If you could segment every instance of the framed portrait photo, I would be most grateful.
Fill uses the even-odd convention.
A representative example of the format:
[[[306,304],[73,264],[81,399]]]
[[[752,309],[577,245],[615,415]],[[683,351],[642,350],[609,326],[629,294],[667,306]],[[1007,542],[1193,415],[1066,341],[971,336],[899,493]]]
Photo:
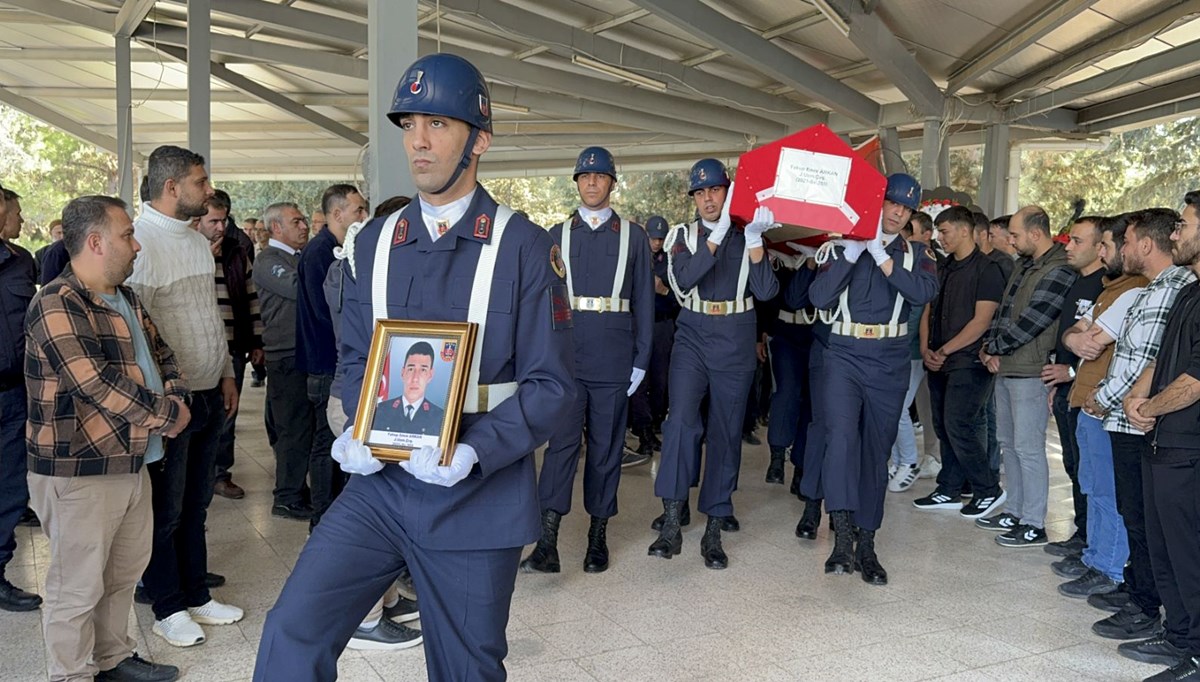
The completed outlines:
[[[379,320],[375,326],[354,425],[353,437],[362,441],[377,458],[386,461],[408,460],[412,451],[423,446],[441,447],[443,455],[442,464],[448,464],[452,456],[460,423],[477,328],[474,323],[432,322],[398,320]]]

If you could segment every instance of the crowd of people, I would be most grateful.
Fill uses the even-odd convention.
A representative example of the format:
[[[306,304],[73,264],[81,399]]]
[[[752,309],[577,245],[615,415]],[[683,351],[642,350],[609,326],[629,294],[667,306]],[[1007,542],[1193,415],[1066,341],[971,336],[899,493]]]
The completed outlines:
[[[1128,658],[1169,667],[1149,680],[1200,679],[1200,353],[1200,191],[1182,197],[1183,211],[1154,207],[1111,216],[1076,216],[1064,231],[1037,205],[992,219],[963,205],[923,213],[921,185],[907,173],[889,175],[874,238],[774,242],[775,215],[763,205],[745,222],[729,214],[734,186],[722,162],[702,158],[688,173],[696,217],[674,227],[664,216],[621,217],[610,204],[618,179],[616,158],[600,146],[582,150],[574,170],[580,206],[547,230],[494,200],[477,181],[477,163],[492,141],[486,82],[472,64],[450,54],[433,54],[414,62],[400,82],[388,117],[402,130],[418,198],[392,197],[374,208],[353,185],[330,185],[310,220],[300,205],[282,201],[238,225],[229,195],[211,187],[203,156],[167,145],[150,154],[136,218],[119,198],[83,195],[63,208],[57,241],[33,255],[15,243],[22,226],[20,195],[0,187],[0,262],[5,330],[0,385],[0,570],[13,558],[17,524],[40,524],[49,542],[50,564],[43,596],[0,579],[0,609],[41,612],[50,680],[175,680],[180,670],[141,658],[127,626],[133,600],[151,605],[154,634],[178,648],[202,644],[206,628],[238,622],[245,611],[213,597],[225,578],[208,570],[204,521],[213,496],[246,497],[234,480],[236,419],[247,367],[266,388],[265,429],[276,459],[272,515],[308,523],[310,537],[264,626],[255,680],[330,680],[343,649],[401,649],[424,643],[429,678],[503,680],[509,607],[518,573],[561,573],[558,537],[583,456],[583,506],[590,519],[583,571],[596,574],[609,568],[607,524],[616,513],[621,472],[660,455],[653,491],[663,502],[648,555],[668,559],[682,553],[692,487],[705,524],[698,554],[710,570],[731,564],[722,536],[741,529],[733,508],[744,444],[766,422],[767,484],[785,484],[805,504],[794,534],[811,542],[828,514],[833,543],[823,571],[886,586],[890,578],[875,547],[888,494],[905,494],[920,476],[936,477],[936,489],[910,502],[921,511],[958,514],[1008,549],[1044,547],[1063,594],[1110,613],[1091,627]],[[452,453],[424,444],[398,465],[386,464],[352,434],[376,320],[471,321],[479,327],[457,442]],[[1072,489],[1075,534],[1052,543],[1045,532],[1050,476],[1046,434],[1053,416]],[[915,420],[926,433],[926,457],[918,457]],[[532,453],[546,445],[539,470]]]

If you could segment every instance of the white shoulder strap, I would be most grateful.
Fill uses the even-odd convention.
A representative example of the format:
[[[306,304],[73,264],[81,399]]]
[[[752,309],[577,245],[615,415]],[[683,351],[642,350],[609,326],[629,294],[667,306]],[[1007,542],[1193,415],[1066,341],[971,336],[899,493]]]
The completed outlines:
[[[846,322],[852,322],[849,306],[849,294],[850,284],[843,289],[839,300],[838,309],[830,320],[822,320],[829,322],[840,320]],[[911,273],[914,263],[914,248],[907,242],[902,262],[902,267]],[[904,301],[903,296],[897,292],[890,324],[896,325],[899,321]]]
[[[389,256],[395,227],[402,213],[403,208],[391,214],[386,220],[380,232],[376,246],[372,277],[372,312],[376,321],[388,319],[387,298],[387,289],[390,260]]]
[[[738,277],[738,282],[735,299],[737,301],[743,301],[746,297],[746,291],[750,267],[750,259],[748,243],[744,247],[744,251]]]
[[[571,229],[574,213],[572,213],[562,222],[561,241],[561,256],[563,260],[565,272],[565,278],[568,291],[568,300],[573,301],[575,297],[574,293],[571,264]]]
[[[612,294],[612,299],[619,299],[621,295],[621,291],[625,280],[629,253],[630,233],[630,222],[623,218],[620,222],[619,249],[619,254],[614,279]]]
[[[480,413],[480,374],[485,337],[487,317],[492,289],[493,274],[502,236],[509,221],[514,213],[508,206],[499,205],[495,214],[492,233],[490,242],[483,244],[480,253],[472,286],[467,320],[477,325],[476,339],[471,363],[464,407],[464,413]],[[489,409],[499,402],[498,400],[484,408]]]
[[[911,244],[906,244],[906,247],[903,259],[903,268],[911,273],[914,263],[914,252],[915,250]],[[899,322],[900,316],[904,301],[903,296],[897,293],[890,324],[895,325]]]

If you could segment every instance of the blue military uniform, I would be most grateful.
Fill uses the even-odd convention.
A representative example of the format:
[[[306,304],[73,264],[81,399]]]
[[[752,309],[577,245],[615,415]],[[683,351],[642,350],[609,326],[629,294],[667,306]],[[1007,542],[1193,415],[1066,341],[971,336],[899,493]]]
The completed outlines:
[[[405,406],[402,399],[397,398],[377,406],[373,424],[373,429],[404,433],[426,435],[440,435],[444,420],[444,409],[423,398],[418,408],[414,406],[411,417],[406,414]]]
[[[775,389],[771,399],[770,420],[768,427],[768,443],[771,454],[771,466],[768,471],[767,482],[783,483],[783,457],[787,452],[794,467],[793,492],[798,493],[809,423],[811,419],[811,400],[808,381],[808,362],[813,341],[811,329],[816,315],[804,306],[796,307],[789,302],[788,292],[794,287],[805,293],[816,272],[801,260],[796,270],[774,260],[781,290],[775,301],[778,310],[769,328],[771,359]]]
[[[342,396],[347,415],[355,415],[377,310],[386,310],[386,318],[425,321],[466,321],[472,308],[472,293],[481,256],[495,255],[490,281],[478,283],[491,292],[483,317],[477,365],[479,392],[469,391],[467,404],[478,403],[462,417],[458,441],[473,448],[478,460],[467,476],[447,487],[424,482],[395,464],[368,476],[354,476],[310,537],[264,628],[254,680],[333,680],[337,675],[337,658],[366,613],[407,561],[420,602],[427,670],[430,680],[504,680],[505,629],[522,546],[538,537],[534,450],[552,434],[574,399],[571,317],[551,238],[544,230],[515,213],[507,221],[498,248],[484,249],[496,239],[498,204],[477,184],[464,214],[434,241],[423,220],[424,201],[415,201],[390,219],[370,221],[353,242],[353,272],[345,273],[341,359],[347,373]],[[477,69],[457,56],[436,53],[414,62],[399,85],[392,112],[447,116],[468,122],[475,132],[491,129],[486,87]],[[387,264],[376,262],[376,250],[387,256]],[[468,161],[475,134],[463,149]],[[386,291],[386,301],[373,300],[378,290]],[[511,396],[495,398],[502,385]]]

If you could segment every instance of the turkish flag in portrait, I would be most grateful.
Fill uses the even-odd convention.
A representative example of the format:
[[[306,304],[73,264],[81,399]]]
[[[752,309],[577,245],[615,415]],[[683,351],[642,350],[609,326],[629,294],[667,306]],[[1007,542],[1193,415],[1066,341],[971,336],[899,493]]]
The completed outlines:
[[[379,386],[379,392],[377,400],[380,402],[385,401],[389,396],[389,382],[390,356],[385,354],[381,371]]]

